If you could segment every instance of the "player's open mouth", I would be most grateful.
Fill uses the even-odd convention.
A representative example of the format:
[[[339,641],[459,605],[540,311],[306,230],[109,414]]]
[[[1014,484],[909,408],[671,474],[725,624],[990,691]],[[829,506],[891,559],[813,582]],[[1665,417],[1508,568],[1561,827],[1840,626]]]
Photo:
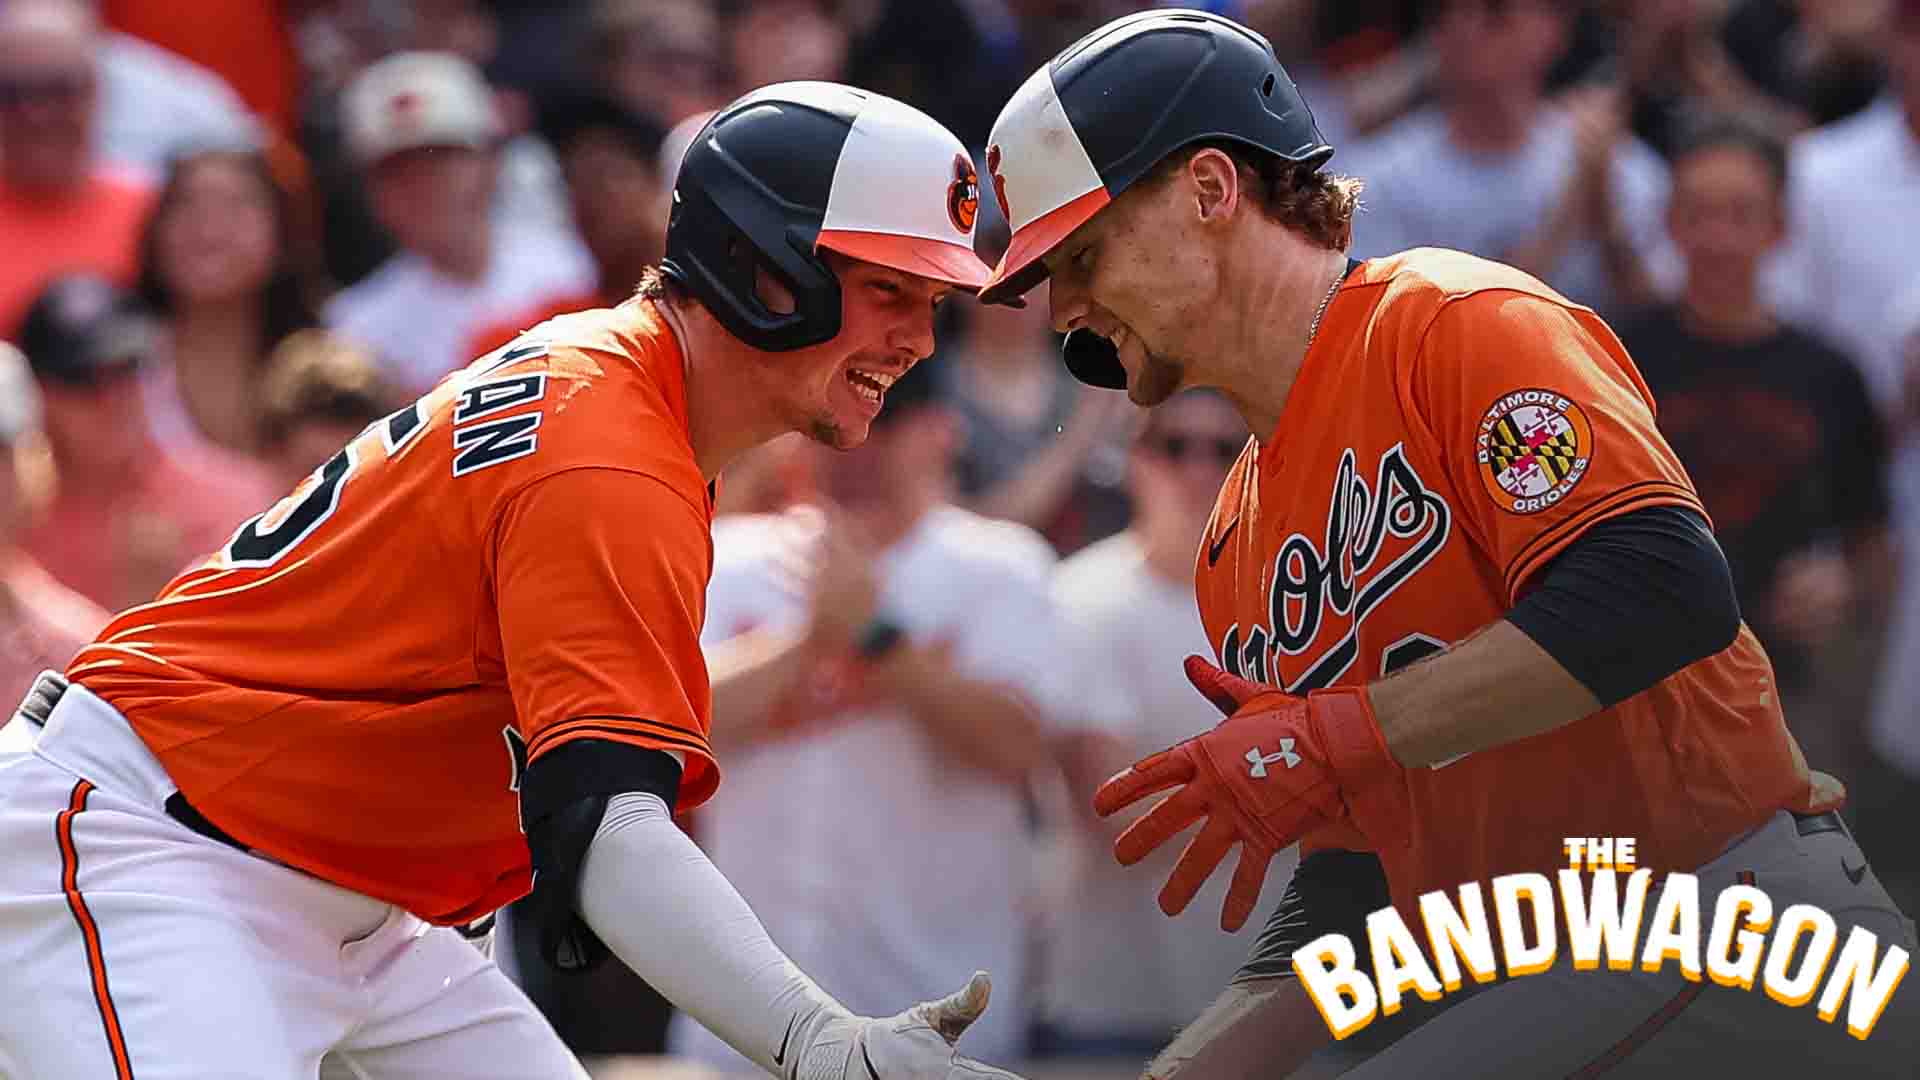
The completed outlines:
[[[897,375],[849,368],[846,374],[847,380],[857,394],[877,405],[883,398],[886,391],[898,377]]]

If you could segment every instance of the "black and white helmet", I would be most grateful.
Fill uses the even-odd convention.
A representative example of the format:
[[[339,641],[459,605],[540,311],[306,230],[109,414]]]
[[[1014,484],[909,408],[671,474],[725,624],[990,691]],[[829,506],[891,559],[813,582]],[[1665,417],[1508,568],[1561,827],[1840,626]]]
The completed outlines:
[[[974,163],[957,137],[925,113],[883,95],[828,82],[788,82],[755,90],[718,111],[689,144],[676,177],[664,270],[699,299],[732,334],[760,350],[786,351],[823,343],[839,333],[841,308],[839,283],[821,254],[827,250],[977,291],[991,273],[972,247],[979,192]],[[793,312],[772,311],[755,294],[756,267],[781,282],[796,298]]]
[[[1335,152],[1316,129],[1310,110],[1264,37],[1230,20],[1201,11],[1158,9],[1119,18],[1089,33],[1038,70],[1017,90],[992,127],[986,165],[1013,236],[1003,260],[979,295],[985,303],[1011,303],[1045,279],[1047,253],[1176,150],[1206,140],[1232,141],[1308,170],[1320,169]],[[1109,343],[1084,330],[1069,335],[1065,357],[1072,374],[1093,385],[1123,389],[1126,378]]]

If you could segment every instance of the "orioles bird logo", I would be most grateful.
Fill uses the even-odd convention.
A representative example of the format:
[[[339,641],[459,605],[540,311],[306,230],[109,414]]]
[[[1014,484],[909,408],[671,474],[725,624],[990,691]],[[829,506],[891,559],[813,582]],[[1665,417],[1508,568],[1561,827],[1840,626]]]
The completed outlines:
[[[977,176],[970,162],[963,155],[956,155],[954,162],[954,177],[948,189],[947,208],[950,219],[961,232],[971,232],[977,216],[978,206],[978,193]]]
[[[989,173],[994,187],[997,202],[1004,219],[1011,225],[1012,217],[1005,192],[1004,179],[1000,172],[1001,151],[997,143],[989,146],[986,159]]]

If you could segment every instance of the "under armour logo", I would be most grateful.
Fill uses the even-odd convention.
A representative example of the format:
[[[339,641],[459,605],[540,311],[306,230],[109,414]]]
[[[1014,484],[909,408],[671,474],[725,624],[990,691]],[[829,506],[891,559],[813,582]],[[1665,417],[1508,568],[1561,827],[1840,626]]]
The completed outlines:
[[[1249,749],[1244,757],[1250,763],[1250,776],[1254,778],[1265,778],[1268,773],[1267,766],[1274,762],[1284,761],[1286,767],[1290,769],[1297,766],[1302,759],[1293,749],[1296,740],[1291,737],[1280,739],[1280,752],[1270,755],[1262,755],[1257,746]]]

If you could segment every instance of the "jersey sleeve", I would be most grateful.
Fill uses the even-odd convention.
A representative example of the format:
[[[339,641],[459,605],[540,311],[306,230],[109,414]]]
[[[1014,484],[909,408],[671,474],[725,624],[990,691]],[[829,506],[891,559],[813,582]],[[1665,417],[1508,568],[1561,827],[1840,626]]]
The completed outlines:
[[[1403,385],[1421,437],[1452,481],[1460,527],[1476,540],[1497,569],[1508,604],[1515,603],[1526,582],[1586,529],[1602,520],[1652,505],[1682,505],[1706,515],[1684,469],[1656,427],[1652,396],[1611,330],[1591,313],[1519,291],[1488,290],[1442,303],[1413,354]]]
[[[711,695],[699,642],[712,558],[706,516],[669,484],[645,473],[609,467],[581,467],[539,479],[510,498],[494,531],[492,569],[506,669],[529,768],[562,745],[588,738],[675,753],[685,757],[679,788],[679,810],[691,809],[712,795],[719,776],[708,742]]]

